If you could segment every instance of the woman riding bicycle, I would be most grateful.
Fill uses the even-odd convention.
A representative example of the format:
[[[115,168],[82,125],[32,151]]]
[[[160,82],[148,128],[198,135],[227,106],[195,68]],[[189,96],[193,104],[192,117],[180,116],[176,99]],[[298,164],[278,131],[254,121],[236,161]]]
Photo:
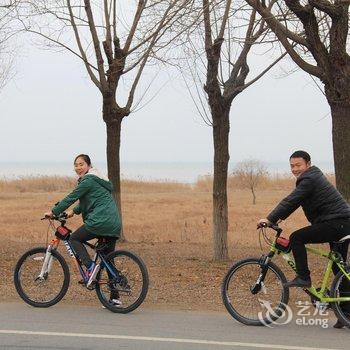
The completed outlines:
[[[96,267],[88,253],[83,243],[92,239],[104,237],[106,245],[104,252],[106,255],[115,249],[116,240],[120,237],[121,226],[120,217],[114,200],[112,196],[113,187],[111,183],[108,179],[104,178],[92,167],[90,157],[84,154],[79,154],[74,161],[74,168],[79,178],[76,188],[68,195],[54,206],[50,212],[45,213],[45,216],[52,217],[53,215],[57,216],[63,212],[79,199],[79,204],[75,206],[72,210],[67,211],[67,217],[82,214],[84,224],[71,234],[70,239],[71,244],[81,261],[86,267],[87,284],[91,284],[90,277],[94,277],[94,270]],[[111,294],[111,300],[115,299]]]

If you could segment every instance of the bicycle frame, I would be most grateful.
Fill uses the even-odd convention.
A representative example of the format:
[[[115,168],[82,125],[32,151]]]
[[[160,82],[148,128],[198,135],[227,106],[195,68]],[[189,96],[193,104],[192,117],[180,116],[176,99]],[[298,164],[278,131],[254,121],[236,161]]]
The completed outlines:
[[[58,238],[53,238],[47,248],[42,268],[38,278],[43,279],[45,274],[51,271],[52,262],[52,258],[51,251],[57,249],[61,240]],[[74,264],[86,283],[86,276],[83,269],[82,265],[78,258],[76,253],[73,248],[69,240],[62,240],[65,246],[69,256],[74,260]],[[92,259],[96,264],[99,257],[101,261],[106,268],[114,280],[119,278],[118,274],[115,268],[111,266],[106,259],[104,255],[99,252],[95,251],[93,259]],[[95,249],[95,246],[87,242],[85,244],[94,249]]]
[[[89,270],[84,268],[85,259],[80,259],[80,250],[75,248],[74,234],[70,236],[72,231],[65,225],[68,218],[66,212],[57,216],[53,215],[47,215],[41,220],[48,220],[49,227],[47,231],[46,244],[28,250],[19,258],[14,269],[14,283],[17,293],[26,303],[35,307],[49,307],[58,303],[67,293],[71,279],[70,263],[67,263],[71,258],[83,279],[78,283],[85,289],[95,292],[102,305],[112,312],[124,314],[133,311],[141,305],[147,295],[149,284],[148,272],[145,264],[139,256],[125,249],[115,249],[116,238],[100,236],[96,235],[96,242],[84,242],[84,245],[92,248],[94,252],[88,252],[93,260],[86,256],[89,262],[96,262]],[[69,256],[59,249],[61,239]],[[59,221],[60,225],[56,225],[55,221]]]
[[[325,271],[323,277],[320,289],[318,290],[313,286],[303,290],[308,294],[316,297],[320,302],[324,303],[341,302],[350,301],[350,297],[342,297],[332,298],[326,295],[327,286],[328,288],[330,282],[333,264],[336,264],[344,276],[350,281],[350,272],[346,272],[345,265],[340,254],[332,250],[328,253],[311,247],[306,246],[306,250],[311,253],[328,259],[328,263]],[[276,254],[281,255],[283,259],[287,261],[288,266],[294,270],[294,272],[297,272],[295,262],[290,255],[289,252],[285,252],[277,248],[276,245],[277,238],[280,236],[281,232],[278,232],[276,235],[269,252],[268,257],[272,258]]]

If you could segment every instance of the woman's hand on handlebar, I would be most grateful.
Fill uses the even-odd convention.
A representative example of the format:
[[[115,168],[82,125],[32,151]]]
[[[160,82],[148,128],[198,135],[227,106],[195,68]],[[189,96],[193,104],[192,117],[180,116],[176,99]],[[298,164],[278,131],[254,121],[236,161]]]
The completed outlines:
[[[73,210],[71,210],[69,211],[60,213],[57,217],[52,211],[44,213],[44,218],[42,219],[52,219],[56,220],[65,219],[72,217],[74,214]]]
[[[44,218],[53,218],[54,217],[54,213],[53,215],[52,211],[48,211],[50,212],[45,212],[44,214]]]
[[[73,217],[75,215],[73,211],[74,210],[69,210],[65,212],[67,216],[65,217],[69,218]]]

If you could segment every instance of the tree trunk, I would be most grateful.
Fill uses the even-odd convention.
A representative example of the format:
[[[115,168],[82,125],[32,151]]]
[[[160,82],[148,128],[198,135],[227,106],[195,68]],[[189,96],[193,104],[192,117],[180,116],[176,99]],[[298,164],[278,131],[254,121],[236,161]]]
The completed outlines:
[[[333,54],[330,67],[325,84],[325,93],[331,109],[332,121],[332,128],[333,150],[336,180],[337,188],[347,201],[350,201],[350,142],[350,59],[340,54],[337,55]]]
[[[121,133],[121,127],[123,116],[119,116],[116,112],[116,110],[114,107],[115,103],[114,103],[108,99],[104,99],[103,104],[103,117],[106,124],[107,140],[107,149],[106,147],[107,156],[108,178],[112,182],[114,190],[113,192],[113,196],[116,202],[119,212],[121,223],[122,223],[121,190],[120,171],[120,155]],[[120,239],[125,240],[123,232],[123,225],[122,226]]]
[[[253,205],[257,204],[256,203],[256,197],[254,189],[254,187],[251,187],[251,190],[253,198]]]
[[[332,121],[333,152],[334,156],[335,171],[337,188],[348,202],[350,201],[350,151],[350,103],[339,103],[331,105]]]
[[[120,175],[120,143],[121,123],[121,119],[120,119],[106,124],[107,138],[107,157],[108,173],[108,177],[112,183],[114,188],[113,195],[117,203],[119,208],[121,207]]]
[[[214,260],[219,261],[223,261],[228,259],[227,239],[228,223],[227,187],[228,166],[229,158],[229,128],[230,130],[229,118],[230,106],[222,108],[212,108],[213,124],[214,156],[214,168],[213,191],[213,233],[214,255]]]

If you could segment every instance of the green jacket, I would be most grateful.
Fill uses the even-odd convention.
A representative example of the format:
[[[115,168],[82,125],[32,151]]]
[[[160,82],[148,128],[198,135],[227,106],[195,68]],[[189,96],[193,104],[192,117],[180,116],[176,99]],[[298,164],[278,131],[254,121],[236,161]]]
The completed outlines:
[[[113,187],[110,181],[103,179],[96,175],[88,173],[79,179],[77,187],[67,196],[53,207],[52,211],[56,216],[63,212],[75,202],[79,199],[79,204],[73,208],[74,214],[82,214],[83,219],[86,229],[90,232],[99,236],[108,236],[119,237],[120,235],[121,226],[120,217],[114,200],[111,194]]]

